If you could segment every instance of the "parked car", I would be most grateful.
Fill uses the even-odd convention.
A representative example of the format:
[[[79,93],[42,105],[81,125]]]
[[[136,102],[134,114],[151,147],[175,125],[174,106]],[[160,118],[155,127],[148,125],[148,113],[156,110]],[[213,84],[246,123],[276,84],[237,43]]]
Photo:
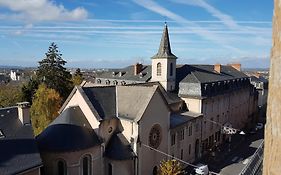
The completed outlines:
[[[208,175],[209,172],[208,165],[205,165],[200,163],[196,165],[198,167],[196,168],[195,169],[196,174],[201,175]]]

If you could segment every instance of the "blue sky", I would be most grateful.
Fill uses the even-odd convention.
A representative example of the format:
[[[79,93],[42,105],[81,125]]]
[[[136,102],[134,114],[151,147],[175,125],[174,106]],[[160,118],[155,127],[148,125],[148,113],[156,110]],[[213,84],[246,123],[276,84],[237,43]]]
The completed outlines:
[[[139,62],[150,65],[150,57],[157,53],[165,20],[167,21],[169,28],[172,51],[178,58],[178,64],[207,64],[240,62],[244,68],[269,67],[269,60],[271,43],[273,0],[150,0],[0,0],[0,65],[37,66],[39,61],[43,58],[51,42],[56,42],[67,63],[67,67],[93,68],[108,67],[122,67]]]

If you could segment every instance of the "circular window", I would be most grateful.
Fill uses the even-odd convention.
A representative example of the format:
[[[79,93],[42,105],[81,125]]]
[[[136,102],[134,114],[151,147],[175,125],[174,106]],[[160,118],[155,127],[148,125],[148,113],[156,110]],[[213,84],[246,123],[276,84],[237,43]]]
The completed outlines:
[[[159,124],[155,124],[151,129],[149,135],[149,146],[150,146],[156,149],[157,148],[158,148],[161,142],[162,137],[161,132],[161,126]]]

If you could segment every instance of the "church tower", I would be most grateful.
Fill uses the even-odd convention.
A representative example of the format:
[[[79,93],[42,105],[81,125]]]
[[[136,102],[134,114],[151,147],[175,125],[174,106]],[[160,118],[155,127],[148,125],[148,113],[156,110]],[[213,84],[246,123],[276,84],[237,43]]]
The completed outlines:
[[[151,58],[152,60],[152,80],[150,81],[159,81],[165,89],[167,91],[172,91],[175,89],[176,73],[176,60],[177,58],[171,51],[167,24],[165,22],[165,24],[159,48],[158,53]]]

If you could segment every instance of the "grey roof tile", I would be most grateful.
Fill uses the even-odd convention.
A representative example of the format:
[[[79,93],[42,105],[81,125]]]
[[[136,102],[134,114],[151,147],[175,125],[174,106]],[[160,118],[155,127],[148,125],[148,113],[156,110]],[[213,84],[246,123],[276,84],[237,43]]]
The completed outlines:
[[[188,111],[183,113],[177,114],[172,114],[170,118],[170,128],[174,128],[188,122],[197,118],[198,117],[204,116],[203,115],[199,113],[195,113]]]
[[[104,119],[109,119],[115,117],[116,117],[116,90],[114,86],[110,87],[82,87],[83,90],[93,106],[98,113],[101,118]]]
[[[0,138],[0,174],[2,175],[19,173],[42,165],[42,161],[34,138],[32,126],[30,125],[22,125],[21,121],[18,118],[18,112],[17,107],[13,107],[9,108],[4,108],[0,109],[0,128],[5,136],[4,138]]]
[[[117,86],[117,95],[118,113],[118,117],[127,119],[137,121],[140,119],[148,105],[155,92],[157,88],[157,86],[148,87],[142,86]]]
[[[105,155],[105,157],[115,160],[126,160],[131,159],[135,157],[135,155],[132,149],[131,148],[129,143],[122,133],[117,133],[119,134],[114,134],[110,139],[106,147],[104,155]]]
[[[62,152],[75,151],[88,148],[95,146],[100,145],[101,142],[95,132],[91,127],[87,119],[81,110],[79,106],[75,106],[65,109],[40,135],[39,134],[36,138],[40,151],[45,152]]]

